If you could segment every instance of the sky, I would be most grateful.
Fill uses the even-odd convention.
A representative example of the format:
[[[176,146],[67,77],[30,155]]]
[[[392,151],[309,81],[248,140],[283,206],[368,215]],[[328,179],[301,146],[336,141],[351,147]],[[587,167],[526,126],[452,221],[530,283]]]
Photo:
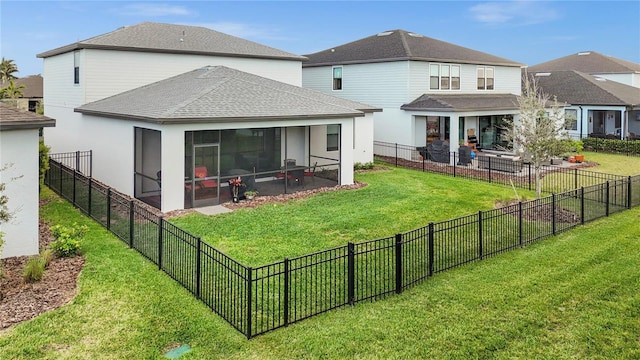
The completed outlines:
[[[39,53],[113,31],[120,27],[148,21],[206,27],[299,55],[310,54],[389,30],[401,29],[529,65],[537,64],[584,51],[593,51],[640,64],[640,0],[626,1],[411,1],[119,1],[58,1],[0,0],[0,54],[7,59],[13,59],[19,70],[18,77],[42,73],[43,60],[35,56]]]

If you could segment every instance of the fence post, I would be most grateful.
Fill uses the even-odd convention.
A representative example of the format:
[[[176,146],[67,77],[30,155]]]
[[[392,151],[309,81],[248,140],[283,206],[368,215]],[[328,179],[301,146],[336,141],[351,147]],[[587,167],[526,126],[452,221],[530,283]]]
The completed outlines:
[[[552,193],[552,234],[555,235],[556,233],[556,194],[554,193]]]
[[[289,326],[289,312],[290,314],[289,307],[289,293],[290,289],[289,284],[290,277],[289,272],[290,266],[290,262],[289,258],[284,258],[284,308],[283,312],[284,320],[284,326]]]
[[[87,193],[88,199],[88,207],[87,212],[90,218],[91,216],[92,218],[92,182],[93,182],[91,177],[89,177],[88,180],[88,195]]]
[[[523,210],[522,201],[519,201],[518,205],[519,221],[519,244],[521,248],[523,245]]]
[[[163,238],[164,220],[162,216],[159,217],[158,226],[158,270],[162,270],[163,248]]]
[[[80,167],[80,151],[76,151],[75,162],[75,170],[78,170]]]
[[[429,271],[428,275],[433,277],[434,269],[434,223],[430,222],[428,226],[428,252],[429,250],[428,259],[428,263]]]
[[[398,145],[399,144],[395,143],[395,166],[398,167]]]
[[[92,161],[93,157],[92,159],[92,151],[94,150],[90,150],[89,153],[89,177],[92,177],[92,166],[93,162]]]
[[[453,154],[453,176],[456,177],[456,172],[457,168],[456,164],[457,164],[456,156],[457,152],[452,152]],[[450,157],[450,162],[451,160],[451,156]],[[451,153],[449,154],[451,155]],[[459,156],[458,157],[459,159]]]
[[[482,221],[483,223],[482,216],[482,211],[478,211],[478,228],[479,248],[479,257],[481,261],[483,258],[483,232]]]
[[[129,244],[130,248],[133,248],[134,230],[134,222],[135,218],[134,207],[134,201],[130,199],[129,204]]]
[[[610,212],[609,202],[610,190],[610,184],[608,180],[606,183],[605,201],[606,203],[606,216],[609,216]]]
[[[577,189],[578,187],[578,170],[576,167],[574,170],[574,189]]]
[[[106,218],[107,223],[106,226],[110,231],[111,223],[111,188],[107,188],[106,201],[107,202],[106,207],[107,205],[106,214]]]
[[[584,186],[580,188],[581,193],[580,198],[581,196],[581,225],[584,225],[585,223],[585,217],[584,219],[585,210],[584,191]]]
[[[197,240],[196,268],[196,297],[201,300],[201,259],[202,261],[201,252],[201,244],[202,242],[200,237],[198,237]]]
[[[491,158],[490,156],[487,157],[488,163],[488,178],[490,184],[492,181],[492,175]]]
[[[63,195],[63,175],[62,177],[63,171],[62,167],[62,162],[60,162],[59,171],[59,194],[62,195]]]
[[[627,195],[627,208],[630,209],[632,208],[632,177],[630,176],[628,176]]]
[[[247,324],[246,335],[249,340],[252,334],[252,296],[252,267],[247,267],[247,277],[246,275],[247,283],[247,309],[246,307],[247,315]]]
[[[72,196],[72,203],[74,207],[77,207],[76,200],[76,193],[77,171],[75,168],[73,171],[73,177]]]
[[[350,305],[353,305],[355,297],[355,258],[354,260],[355,254],[355,245],[350,241],[347,245],[348,253],[348,301]]]
[[[395,261],[396,281],[396,294],[400,294],[402,291],[402,271],[403,267],[402,260],[402,234],[395,234],[395,257],[396,263]]]

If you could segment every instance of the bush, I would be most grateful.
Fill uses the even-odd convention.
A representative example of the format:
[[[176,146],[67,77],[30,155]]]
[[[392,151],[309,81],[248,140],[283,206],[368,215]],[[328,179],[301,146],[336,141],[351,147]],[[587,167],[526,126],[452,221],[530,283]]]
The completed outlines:
[[[54,257],[54,252],[50,249],[45,249],[40,255],[44,263],[45,267],[46,268],[53,259]]]
[[[615,139],[609,139],[595,138],[590,137],[586,138],[583,138],[582,141],[584,145],[584,149],[586,150],[598,152],[619,153],[640,155],[640,141],[625,140]]]
[[[44,274],[46,264],[44,258],[40,256],[36,256],[30,258],[28,262],[23,271],[23,278],[25,282],[36,282],[41,280]]]
[[[372,162],[362,164],[364,163],[355,162],[357,163],[354,163],[354,170],[368,170],[373,169],[374,165],[374,163]]]
[[[51,247],[57,256],[64,257],[76,256],[79,252],[82,239],[88,228],[85,225],[80,226],[75,222],[72,227],[68,227],[60,225],[55,225],[51,227],[53,235],[57,240],[51,243]]]

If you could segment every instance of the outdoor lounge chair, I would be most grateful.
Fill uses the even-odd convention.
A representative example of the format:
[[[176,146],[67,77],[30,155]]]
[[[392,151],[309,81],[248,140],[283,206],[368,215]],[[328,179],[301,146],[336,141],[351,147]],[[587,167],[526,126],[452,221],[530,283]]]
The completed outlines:
[[[210,189],[214,189],[218,187],[217,181],[212,179],[208,179],[208,172],[206,166],[200,166],[195,168],[195,177],[197,181],[199,188],[205,190]]]

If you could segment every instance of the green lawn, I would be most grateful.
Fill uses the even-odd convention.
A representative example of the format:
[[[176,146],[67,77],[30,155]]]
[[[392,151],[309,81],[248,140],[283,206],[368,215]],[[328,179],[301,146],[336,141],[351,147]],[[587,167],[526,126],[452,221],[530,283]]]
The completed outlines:
[[[189,344],[193,350],[179,359],[297,359],[301,358],[358,359],[382,358],[493,359],[531,358],[548,359],[639,359],[638,335],[640,331],[640,247],[639,208],[602,219],[532,246],[440,274],[404,292],[376,302],[342,308],[248,340],[153,265],[97,224],[85,217],[65,201],[55,201],[42,208],[41,215],[51,223],[68,224],[75,222],[88,225],[90,240],[83,245],[87,262],[79,281],[79,294],[71,304],[0,333],[0,359],[160,359],[166,349],[177,344]]]
[[[169,220],[196,236],[201,236],[203,240],[237,260],[249,265],[255,266],[281,260],[285,257],[294,257],[352,242],[358,242],[390,236],[427,225],[431,221],[441,221],[493,208],[496,201],[515,198],[514,190],[504,186],[442,175],[431,174],[398,168],[391,168],[387,171],[358,174],[355,179],[369,184],[362,189],[324,193],[310,198],[285,204],[268,205],[253,209],[245,209],[221,215],[209,216],[195,214]],[[518,194],[532,197],[531,192],[518,189]]]
[[[586,169],[586,170],[621,175],[636,175],[640,174],[640,156],[629,156],[591,152],[583,152],[586,162],[594,162],[599,165],[596,167]]]
[[[402,293],[374,302],[338,309],[248,340],[140,254],[45,188],[42,195],[55,200],[41,208],[41,216],[52,224],[86,224],[89,228],[89,239],[83,246],[86,264],[79,281],[79,294],[70,304],[0,333],[0,359],[119,359],[160,358],[167,349],[186,343],[194,349],[180,359],[293,359],[304,358],[355,359],[384,358],[507,359],[520,358],[561,359],[618,359],[639,358],[640,308],[640,241],[640,208],[617,214],[521,249],[442,273]],[[218,217],[191,216],[175,220],[194,227],[189,230],[199,235],[214,230],[206,239],[250,264],[260,264],[336,245],[386,236],[437,221],[492,208],[495,201],[514,197],[512,188],[399,169],[378,173],[359,174],[357,179],[370,184],[363,189],[329,193],[293,203],[240,211]],[[616,171],[635,167],[635,158],[605,155],[601,161],[630,162]],[[269,223],[277,223],[275,235],[264,241],[258,236]]]

